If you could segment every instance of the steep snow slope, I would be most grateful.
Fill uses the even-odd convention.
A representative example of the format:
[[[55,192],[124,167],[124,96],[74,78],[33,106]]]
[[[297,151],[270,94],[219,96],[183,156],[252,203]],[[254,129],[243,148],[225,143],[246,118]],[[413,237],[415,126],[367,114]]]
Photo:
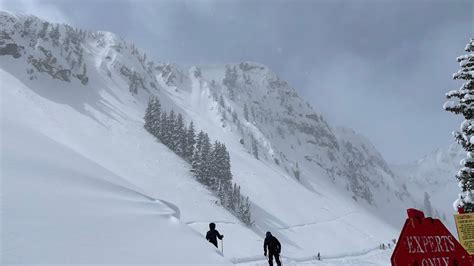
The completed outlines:
[[[434,215],[440,217],[447,225],[450,230],[457,236],[453,217],[452,216],[455,212],[452,204],[460,192],[457,181],[455,177],[456,173],[460,170],[460,161],[466,157],[466,153],[458,144],[453,144],[446,148],[439,149],[417,161],[411,164],[392,166],[402,182],[404,182],[411,194],[418,198],[420,203],[418,208],[423,208],[424,192],[429,194],[431,204],[435,210]]]
[[[165,264],[178,263],[225,264],[225,259],[202,240],[201,236],[179,221],[179,214],[172,206],[151,197],[123,178],[111,172],[62,143],[56,141],[53,136],[41,133],[34,125],[25,123],[16,117],[35,115],[26,110],[34,102],[20,101],[27,97],[31,100],[37,100],[23,85],[1,69],[2,86],[8,86],[8,90],[2,90],[2,128],[1,151],[2,177],[2,265],[15,264],[87,264],[91,263],[110,264],[127,264],[148,263]]]
[[[219,114],[214,121],[219,119],[227,135],[232,131],[235,139],[243,138],[247,150],[251,151],[252,138],[257,140],[261,160],[271,163],[298,180],[301,185],[314,192],[327,191],[326,186],[336,189],[334,194],[343,194],[358,202],[384,217],[398,223],[401,217],[393,217],[394,210],[400,211],[408,203],[413,201],[408,194],[397,182],[387,164],[371,143],[351,130],[332,129],[322,116],[315,111],[297,95],[296,91],[264,65],[251,62],[244,62],[239,64],[228,64],[225,68],[217,66],[191,69],[194,75],[190,75],[190,79],[196,79],[200,82],[194,82],[199,88],[214,99],[213,109],[217,109]]]
[[[155,63],[149,60],[131,44],[111,33],[80,31],[64,25],[49,24],[34,17],[12,15],[4,12],[0,14],[0,62],[2,86],[2,122],[9,120],[21,125],[11,130],[25,131],[25,135],[39,136],[36,142],[44,142],[43,150],[60,146],[118,177],[144,195],[169,203],[170,208],[179,209],[180,220],[203,235],[209,221],[217,221],[218,227],[225,235],[225,257],[235,262],[262,259],[262,236],[269,229],[283,241],[283,256],[294,260],[311,258],[319,251],[325,256],[344,256],[367,251],[397,236],[404,214],[403,208],[413,203],[407,192],[400,187],[381,156],[370,143],[350,130],[332,129],[325,120],[301,100],[292,89],[265,66],[250,62],[235,65],[183,68],[170,64]],[[143,128],[143,115],[149,95],[157,95],[165,109],[174,109],[195,122],[198,128],[206,130],[212,138],[225,142],[230,152],[234,178],[241,187],[243,194],[250,197],[255,225],[250,228],[243,226],[234,216],[218,205],[216,197],[193,179],[187,164],[150,136]],[[261,160],[256,160],[250,152],[251,135],[257,140]],[[40,219],[45,225],[42,235],[55,226],[55,221]],[[208,247],[203,258],[215,262],[212,248]],[[22,189],[17,183],[5,185],[6,191]],[[155,246],[163,245],[173,237],[164,235]],[[194,239],[195,235],[184,234],[175,240]],[[10,246],[10,241],[2,249],[6,250],[23,248]],[[28,239],[27,230],[15,237]],[[301,174],[298,180],[295,176],[297,162]],[[54,262],[55,257],[44,257],[43,262]],[[113,239],[100,244],[116,246]],[[110,232],[120,232],[123,228],[110,228]],[[243,113],[246,105],[249,113],[249,120]],[[12,253],[11,260],[18,260],[17,253]],[[132,255],[130,262],[142,260]],[[145,252],[150,256],[154,249],[148,248]],[[5,152],[13,154],[15,145]],[[72,248],[81,243],[68,242]],[[92,257],[90,263],[103,260]],[[78,176],[77,172],[71,171],[70,176]],[[194,262],[191,255],[185,262]],[[43,163],[38,157],[37,165]],[[91,229],[101,230],[99,226]]]

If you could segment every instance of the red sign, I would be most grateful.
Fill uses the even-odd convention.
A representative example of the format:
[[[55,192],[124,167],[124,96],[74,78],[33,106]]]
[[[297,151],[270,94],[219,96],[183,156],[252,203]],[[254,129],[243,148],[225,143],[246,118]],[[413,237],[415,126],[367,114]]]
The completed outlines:
[[[408,209],[408,218],[405,223],[402,230],[396,246],[391,258],[391,262],[393,266],[474,266],[474,257],[470,256],[439,219],[425,218],[423,212],[415,209]]]

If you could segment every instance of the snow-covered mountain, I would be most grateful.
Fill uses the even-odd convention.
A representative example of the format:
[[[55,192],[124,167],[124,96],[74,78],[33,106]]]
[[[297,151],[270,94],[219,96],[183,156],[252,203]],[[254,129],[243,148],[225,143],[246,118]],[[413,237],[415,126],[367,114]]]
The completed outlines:
[[[418,198],[417,202],[420,202],[418,206],[421,209],[427,209],[424,203],[425,191],[428,195],[430,204],[433,208],[433,215],[442,219],[447,225],[452,232],[456,232],[454,221],[451,215],[455,212],[452,204],[460,192],[457,181],[455,177],[456,173],[460,170],[460,161],[465,158],[466,153],[459,144],[453,144],[448,147],[439,149],[425,156],[421,159],[411,164],[399,165],[392,166],[397,176],[406,186],[409,192],[416,198]]]
[[[3,261],[7,263],[117,263],[217,263],[262,261],[262,238],[268,229],[283,242],[283,257],[289,261],[311,260],[318,251],[326,258],[367,253],[397,236],[405,216],[405,208],[413,206],[418,199],[411,196],[369,140],[349,129],[331,127],[324,117],[298,96],[295,90],[266,66],[252,62],[210,66],[183,67],[175,64],[153,62],[133,44],[109,32],[89,32],[27,16],[0,12],[0,73],[2,96],[2,131],[2,158],[5,193],[3,197],[4,233],[9,240],[2,245]],[[193,121],[197,129],[205,130],[211,138],[225,143],[230,153],[233,178],[241,187],[242,194],[250,197],[253,226],[248,228],[219,204],[216,195],[196,181],[190,172],[190,165],[153,138],[143,127],[143,117],[148,100],[152,95],[157,96],[165,110],[172,110],[183,115],[186,121]],[[201,238],[212,220],[225,236],[224,258],[216,250]],[[106,252],[91,251],[108,245]],[[122,257],[113,257],[114,252],[120,253]],[[54,256],[60,248],[62,256]]]

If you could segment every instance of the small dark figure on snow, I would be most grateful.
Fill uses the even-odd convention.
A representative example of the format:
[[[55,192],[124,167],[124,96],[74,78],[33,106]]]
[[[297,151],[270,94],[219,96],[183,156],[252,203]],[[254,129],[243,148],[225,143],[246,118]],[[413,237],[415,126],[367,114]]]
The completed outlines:
[[[206,239],[217,247],[218,247],[218,243],[217,239],[218,237],[221,241],[224,236],[225,235],[220,235],[220,233],[216,230],[215,229],[216,226],[215,223],[210,223],[209,226],[210,230],[208,231],[206,235]]]
[[[268,261],[270,266],[274,265],[273,264],[273,256],[278,266],[282,265],[281,264],[280,259],[281,245],[277,238],[275,238],[270,232],[266,232],[266,237],[264,243],[264,255],[267,256],[267,249],[268,251]]]
[[[317,254],[317,260],[321,261],[319,260],[321,260],[320,253],[319,251]]]

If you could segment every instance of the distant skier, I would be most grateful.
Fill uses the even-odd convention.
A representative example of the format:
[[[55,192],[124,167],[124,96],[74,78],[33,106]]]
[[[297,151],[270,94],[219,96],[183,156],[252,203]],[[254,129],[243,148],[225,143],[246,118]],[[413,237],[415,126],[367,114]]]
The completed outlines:
[[[278,266],[282,265],[281,264],[280,259],[281,245],[277,238],[275,238],[270,232],[266,232],[266,237],[264,243],[264,255],[267,256],[267,248],[268,250],[268,261],[270,266],[274,265],[273,264],[273,257],[275,257],[275,260]]]
[[[216,226],[215,223],[210,223],[209,226],[210,230],[207,232],[206,237],[207,240],[216,246],[216,248],[218,247],[218,243],[217,239],[218,237],[221,241],[223,239],[224,235],[222,235],[216,230],[215,229]]]

